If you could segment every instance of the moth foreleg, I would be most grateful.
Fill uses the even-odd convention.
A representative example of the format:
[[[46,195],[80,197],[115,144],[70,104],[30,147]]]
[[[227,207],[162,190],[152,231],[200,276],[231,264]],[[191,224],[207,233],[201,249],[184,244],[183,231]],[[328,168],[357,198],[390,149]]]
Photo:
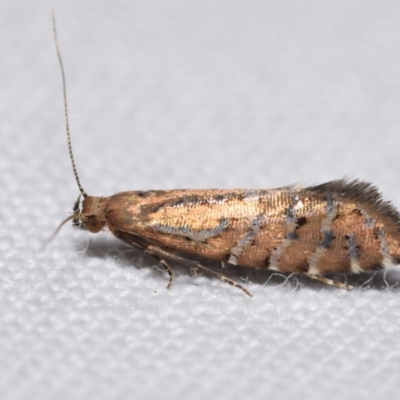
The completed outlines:
[[[218,278],[222,281],[227,283],[240,289],[249,296],[252,297],[252,294],[244,287],[235,281],[230,279],[227,277],[200,264],[199,262],[187,259],[178,255],[171,253],[153,245],[150,245],[144,250],[148,253],[154,256],[160,260],[168,259],[179,263],[190,268],[195,270],[197,269],[205,271],[205,272]]]
[[[164,259],[159,259],[159,261],[163,266],[166,270],[169,276],[169,282],[167,286],[168,291],[170,289],[172,285],[174,280],[174,276],[172,271],[171,269]]]
[[[342,289],[351,290],[354,288],[353,286],[349,285],[336,281],[333,280],[320,275],[314,274],[305,274],[310,278],[322,282],[331,286],[334,286]]]

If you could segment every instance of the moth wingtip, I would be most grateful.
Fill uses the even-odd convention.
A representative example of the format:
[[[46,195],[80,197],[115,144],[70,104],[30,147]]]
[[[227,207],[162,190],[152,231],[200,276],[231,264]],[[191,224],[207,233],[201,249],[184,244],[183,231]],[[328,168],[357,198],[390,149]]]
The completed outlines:
[[[390,201],[384,200],[382,194],[376,185],[366,181],[354,178],[353,179],[346,177],[345,178],[328,182],[318,185],[307,187],[305,190],[325,195],[330,195],[339,199],[353,201],[369,207],[374,210],[382,216],[388,218],[395,223],[400,225],[400,214]]]

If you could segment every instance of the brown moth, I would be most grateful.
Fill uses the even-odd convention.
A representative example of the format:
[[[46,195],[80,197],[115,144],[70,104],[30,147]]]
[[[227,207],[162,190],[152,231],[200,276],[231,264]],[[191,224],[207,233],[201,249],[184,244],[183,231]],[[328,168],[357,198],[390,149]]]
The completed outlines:
[[[122,192],[108,197],[88,196],[81,185],[73,157],[68,120],[65,78],[57,37],[54,15],[53,24],[57,53],[61,69],[68,145],[75,178],[83,200],[78,197],[73,209],[73,214],[61,224],[56,233],[66,221],[73,220],[73,225],[94,233],[107,229],[119,239],[154,256],[169,274],[169,289],[173,281],[173,274],[167,262],[174,261],[195,270],[201,270],[243,290],[246,294],[251,295],[247,289],[221,274],[203,266],[200,262],[189,259],[187,255],[194,255],[221,262],[248,267],[291,273],[302,273],[312,278],[342,288],[353,289],[348,285],[326,278],[325,273],[356,273],[388,267],[400,261],[400,215],[390,203],[383,200],[376,187],[368,183],[356,180],[338,180],[319,185],[302,188],[295,185],[269,190],[201,190],[139,191]]]

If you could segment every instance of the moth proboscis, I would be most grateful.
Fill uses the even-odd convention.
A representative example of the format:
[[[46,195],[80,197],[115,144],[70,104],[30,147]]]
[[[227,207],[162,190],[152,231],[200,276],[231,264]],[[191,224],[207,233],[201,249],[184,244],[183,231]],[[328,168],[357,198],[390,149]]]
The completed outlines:
[[[188,267],[193,271],[202,270],[252,295],[245,287],[223,275],[187,257],[193,255],[230,264],[289,273],[302,273],[313,279],[341,288],[352,289],[352,286],[324,277],[329,273],[357,273],[388,267],[400,261],[400,215],[390,202],[384,201],[375,186],[359,180],[338,180],[315,186],[301,188],[297,185],[268,190],[220,189],[204,190],[200,189],[135,191],[123,192],[107,197],[88,196],[80,182],[73,155],[69,127],[65,77],[57,36],[54,12],[53,25],[56,48],[62,76],[66,130],[69,152],[75,179],[81,194],[74,204],[73,213],[61,223],[49,241],[67,221],[72,220],[74,226],[96,233],[106,228],[119,239],[152,255],[165,268],[169,275],[168,289],[172,284],[174,277],[168,261],[173,261]]]

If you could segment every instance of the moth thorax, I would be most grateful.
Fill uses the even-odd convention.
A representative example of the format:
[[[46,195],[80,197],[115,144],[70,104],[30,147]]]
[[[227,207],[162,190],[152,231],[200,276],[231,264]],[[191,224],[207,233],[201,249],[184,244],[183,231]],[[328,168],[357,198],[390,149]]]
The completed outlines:
[[[88,196],[83,199],[82,204],[81,214],[80,216],[82,223],[87,230],[93,233],[96,233],[103,229],[107,225],[105,214],[105,199],[101,197],[96,197]]]

